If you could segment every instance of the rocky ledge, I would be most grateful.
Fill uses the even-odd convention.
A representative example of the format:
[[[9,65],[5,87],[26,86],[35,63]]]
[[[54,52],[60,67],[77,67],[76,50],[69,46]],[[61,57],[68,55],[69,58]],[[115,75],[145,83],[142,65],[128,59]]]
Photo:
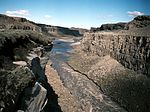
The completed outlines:
[[[50,51],[52,47],[51,39],[48,37],[42,34],[37,33],[37,32],[18,30],[4,30],[0,32],[0,85],[1,83],[0,92],[0,111],[3,112],[12,112],[16,111],[21,112],[19,111],[32,112],[39,112],[43,110],[49,96],[47,96],[47,89],[51,90],[52,91],[48,85],[47,80],[45,76],[44,69],[45,63],[47,62],[47,58],[42,56],[46,55],[45,53],[44,55],[44,50],[48,50],[43,48],[49,48]]]

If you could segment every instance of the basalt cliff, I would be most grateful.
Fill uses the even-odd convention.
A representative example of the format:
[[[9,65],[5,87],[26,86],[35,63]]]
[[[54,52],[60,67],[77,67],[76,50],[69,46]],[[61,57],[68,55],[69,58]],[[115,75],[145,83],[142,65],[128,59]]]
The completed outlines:
[[[84,32],[88,31],[80,28],[69,28],[57,26],[48,25],[44,24],[40,24],[30,21],[25,18],[15,17],[11,17],[4,15],[0,14],[0,30],[7,29],[13,29],[28,30],[35,31],[46,34],[47,35],[59,37],[64,36],[82,36]]]
[[[0,112],[76,112],[149,112],[150,110],[150,54],[150,16],[139,16],[127,23],[105,24],[97,28],[93,28],[89,31],[85,29],[75,28],[67,28],[35,23],[24,18],[10,17],[4,15],[0,15],[0,94]],[[65,51],[66,46],[71,48],[70,52]],[[58,47],[63,47],[64,49],[60,52]],[[59,51],[58,54],[51,49],[55,49]],[[66,61],[65,54],[68,56]]]
[[[150,26],[150,16],[138,16],[132,21],[128,23],[109,24],[103,25],[99,28],[92,29],[90,32],[86,33],[81,41],[81,45],[76,48],[77,53],[73,54],[70,60],[69,65],[73,67],[77,71],[85,75],[95,83],[105,95],[109,96],[112,100],[116,102],[125,109],[130,112],[146,112],[150,111],[150,101],[149,103],[150,97],[149,98],[150,90],[149,86],[150,86],[149,80],[150,81],[149,75],[150,77],[150,30],[149,32]]]

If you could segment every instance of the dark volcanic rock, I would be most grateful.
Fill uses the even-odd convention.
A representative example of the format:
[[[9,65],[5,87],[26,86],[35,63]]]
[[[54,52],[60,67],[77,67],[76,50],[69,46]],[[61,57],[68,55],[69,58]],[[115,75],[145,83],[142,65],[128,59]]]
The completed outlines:
[[[35,75],[37,82],[42,83],[43,83],[43,84],[47,82],[47,78],[46,77],[43,69],[40,64],[40,60],[37,56],[35,59],[34,57],[31,63],[31,67],[32,71]]]
[[[100,26],[102,27],[93,28],[93,26],[90,30],[90,32],[105,31],[121,30],[128,30],[140,28],[143,28],[149,25],[150,25],[150,16],[146,15],[148,16],[144,15],[145,16],[138,16],[134,18],[135,19],[127,23],[122,23],[108,24],[104,24]]]
[[[150,26],[149,24],[150,16],[138,16],[132,21],[127,24],[128,28],[128,30],[113,31],[106,31],[91,33],[86,33],[81,43],[82,47],[82,52],[90,56],[90,55],[99,56],[100,60],[96,60],[97,64],[94,63],[94,64],[90,66],[90,70],[86,71],[86,75],[102,88],[100,89],[107,95],[112,98],[112,100],[117,102],[128,111],[131,112],[146,112],[150,111],[150,101],[150,96],[149,98],[150,90],[150,85],[149,81],[150,71],[150,34],[149,30]],[[80,58],[81,62],[76,62],[75,59],[76,65],[74,63],[74,66],[78,65],[82,64],[85,57],[84,58]],[[84,63],[84,65],[80,66],[80,72],[85,66],[89,66]]]
[[[36,82],[34,86],[33,87],[29,87],[25,88],[24,92],[22,94],[23,97],[21,99],[21,108],[19,108],[19,110],[23,110],[25,112],[41,112],[43,109],[46,103],[47,97],[46,99],[47,91],[47,90],[37,82]]]
[[[18,30],[18,29],[21,30],[27,30],[39,32],[50,36],[67,36],[65,35],[72,36],[79,36],[83,35],[83,29],[82,32],[81,34],[81,30],[77,29],[73,29],[64,27],[56,26],[42,24],[38,24],[28,20],[25,18],[15,17],[11,17],[1,14],[0,15],[0,30],[9,29]]]
[[[80,31],[79,32],[82,36],[84,33],[89,31],[89,30],[81,28],[77,28],[73,27],[69,29]]]
[[[16,17],[11,17],[4,15],[0,14],[0,29],[17,29],[26,30],[30,30],[34,31],[41,32],[41,28],[36,25],[34,24],[36,23],[31,22],[28,20],[24,18]]]
[[[16,69],[12,71],[8,71],[2,70],[0,72],[0,86],[1,84],[0,91],[0,110],[3,112],[12,112],[16,109],[16,105],[15,105],[17,102],[20,94],[26,87],[31,85],[34,84],[35,80],[35,78],[32,72],[26,67],[20,67],[16,68]]]
[[[25,111],[29,110],[29,112],[40,112],[44,105],[47,93],[47,90],[39,84],[37,83],[35,84],[36,80],[40,82],[44,82],[43,80],[39,81],[39,79],[41,80],[41,77],[37,77],[37,71],[34,75],[33,73],[29,68],[25,67],[17,67],[17,65],[12,64],[15,63],[20,63],[20,64],[24,62],[23,61],[27,61],[26,57],[29,51],[35,47],[41,45],[39,44],[46,45],[51,44],[51,40],[44,35],[34,32],[30,31],[16,30],[9,30],[1,32],[0,33],[0,82],[1,86],[0,91],[0,110],[3,112],[13,112],[16,110],[20,109]],[[39,65],[33,65],[38,68],[38,76],[40,73],[40,76],[44,75],[44,71],[42,71],[42,68],[39,69]],[[22,61],[22,62],[12,62],[15,61],[20,61],[18,60]],[[37,64],[41,64],[40,63],[40,61],[38,61],[39,63],[35,63]],[[47,82],[45,77],[45,82]],[[20,65],[23,66],[27,66],[25,65]]]
[[[42,31],[48,34],[50,34],[54,36],[56,35],[57,36],[67,36],[65,35],[72,36],[79,36],[84,35],[80,33],[79,30],[69,28],[57,26],[54,26],[42,24],[36,24],[43,29],[42,30]]]
[[[97,27],[97,28],[92,27],[90,30],[90,32],[104,31],[108,31],[119,30],[123,30],[125,27],[126,23],[118,23],[114,24],[102,24],[101,27]]]
[[[150,25],[150,16],[146,15],[148,16],[138,16],[134,18],[134,20],[126,24],[125,29],[130,30],[128,29],[142,28],[147,26]]]
[[[17,61],[22,60],[20,61],[24,61],[28,60],[26,58],[28,52],[34,47],[41,45],[41,44],[45,46],[51,46],[51,39],[46,36],[35,32],[30,31],[14,30],[16,31],[9,30],[5,30],[7,31],[0,32],[0,68],[10,69],[12,67],[13,70],[12,61]]]
[[[131,32],[122,33],[108,32],[90,33],[85,34],[85,38],[83,38],[82,43],[82,47],[84,51],[88,53],[92,53],[100,56],[101,57],[106,56],[104,55],[109,55],[118,61],[126,67],[130,69],[134,70],[145,75],[150,76],[150,54],[150,48],[149,44],[150,40],[150,36],[147,29],[143,29],[146,30],[147,30],[147,33],[145,34],[138,32],[132,34]],[[141,30],[140,30],[141,32],[143,31]]]
[[[91,30],[91,32],[102,31],[106,31],[119,30],[123,30],[125,27],[126,23],[117,23],[115,24],[104,24],[100,26],[102,27],[96,28],[91,28],[90,32]]]

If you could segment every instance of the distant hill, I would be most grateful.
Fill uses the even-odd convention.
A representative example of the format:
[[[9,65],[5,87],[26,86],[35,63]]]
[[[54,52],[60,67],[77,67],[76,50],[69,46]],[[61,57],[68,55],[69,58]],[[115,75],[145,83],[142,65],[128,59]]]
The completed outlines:
[[[81,36],[83,35],[83,31],[81,32],[82,29],[78,28],[75,29],[57,26],[48,25],[44,24],[41,24],[30,21],[25,18],[15,17],[11,17],[1,14],[0,15],[0,30],[9,29],[15,29],[30,30],[35,31],[49,35],[54,36]]]
[[[126,24],[125,29],[130,30],[128,29],[142,28],[146,27],[146,26],[150,25],[150,16],[149,15],[146,15],[142,16],[138,16],[136,17],[131,21]]]
[[[128,30],[132,29],[143,28],[149,25],[150,25],[150,16],[146,15],[142,15],[144,16],[138,16],[136,17],[131,21],[127,23],[121,23],[123,22],[111,24],[103,24],[99,27],[95,28],[93,26],[90,30],[90,32],[105,31],[121,30]]]
[[[72,29],[64,27],[56,26],[49,25],[43,24],[35,24],[40,27],[42,32],[49,34],[51,34],[53,36],[82,36],[82,33],[79,32],[79,29]]]
[[[24,18],[15,17],[11,17],[4,15],[0,14],[0,28],[1,30],[6,29],[18,29],[29,30],[41,32],[41,28],[39,27],[34,23]]]

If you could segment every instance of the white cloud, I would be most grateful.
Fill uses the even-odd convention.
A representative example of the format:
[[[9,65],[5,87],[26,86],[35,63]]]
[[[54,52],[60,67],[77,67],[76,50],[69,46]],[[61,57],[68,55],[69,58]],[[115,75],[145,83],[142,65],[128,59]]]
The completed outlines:
[[[28,10],[16,10],[14,11],[6,11],[5,14],[9,16],[23,17],[31,15],[30,14]]]
[[[137,11],[132,11],[134,12],[129,11],[127,12],[129,16],[134,16],[134,17],[142,15],[144,15],[144,13]]]
[[[49,15],[44,15],[44,17],[49,19],[53,17]]]

